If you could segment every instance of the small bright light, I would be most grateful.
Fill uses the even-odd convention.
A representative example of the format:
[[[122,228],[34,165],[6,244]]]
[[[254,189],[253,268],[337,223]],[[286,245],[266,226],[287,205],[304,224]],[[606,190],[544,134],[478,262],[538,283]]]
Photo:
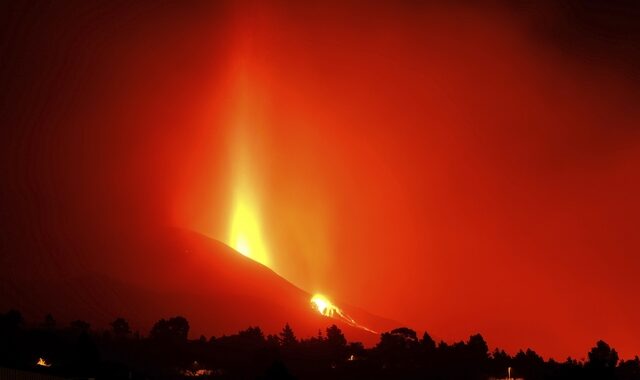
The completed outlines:
[[[51,364],[46,362],[44,358],[40,357],[37,362],[36,365],[38,366],[47,367],[51,367]]]

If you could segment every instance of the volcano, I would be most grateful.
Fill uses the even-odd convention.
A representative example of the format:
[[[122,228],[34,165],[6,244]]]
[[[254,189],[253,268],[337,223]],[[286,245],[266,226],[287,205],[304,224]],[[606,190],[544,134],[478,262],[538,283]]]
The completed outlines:
[[[231,334],[251,326],[259,326],[267,333],[278,333],[287,322],[299,337],[316,336],[318,332],[335,323],[341,328],[348,340],[371,345],[378,341],[378,332],[397,327],[396,323],[341,302],[336,303],[354,320],[371,331],[355,327],[342,320],[322,315],[312,308],[310,302],[312,295],[297,287],[268,268],[240,254],[225,244],[192,231],[170,228],[158,228],[144,234],[121,234],[68,241],[62,246],[58,240],[37,245],[39,250],[50,252],[65,250],[80,252],[90,251],[92,256],[108,257],[115,255],[121,258],[117,270],[102,268],[100,264],[86,268],[81,276],[67,276],[68,272],[59,262],[38,268],[38,276],[20,276],[20,263],[11,263],[3,269],[0,291],[0,310],[19,309],[29,321],[39,321],[49,312],[61,323],[76,319],[86,320],[96,328],[104,328],[117,317],[125,317],[134,329],[146,334],[156,320],[180,314],[189,320],[191,328],[190,337]]]

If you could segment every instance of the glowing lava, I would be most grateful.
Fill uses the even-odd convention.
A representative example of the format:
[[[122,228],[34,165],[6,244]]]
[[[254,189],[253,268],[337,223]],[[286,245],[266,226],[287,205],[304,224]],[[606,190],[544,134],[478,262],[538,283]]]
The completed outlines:
[[[377,334],[377,332],[357,323],[354,319],[349,316],[338,307],[332,303],[329,299],[321,294],[316,294],[312,296],[310,302],[312,308],[321,314],[327,317],[334,318],[342,321],[350,325],[372,333]]]
[[[332,317],[337,313],[342,312],[334,305],[324,296],[320,294],[315,294],[311,299],[311,306],[321,314],[325,316]]]

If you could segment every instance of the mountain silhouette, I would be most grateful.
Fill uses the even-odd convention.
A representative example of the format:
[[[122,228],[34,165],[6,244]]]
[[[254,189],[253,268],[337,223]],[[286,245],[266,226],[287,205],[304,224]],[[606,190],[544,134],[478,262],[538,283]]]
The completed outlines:
[[[103,261],[94,259],[84,270],[71,272],[67,267],[81,265],[77,263],[56,263],[38,268],[37,275],[22,276],[20,266],[28,264],[27,258],[13,264],[14,270],[2,270],[0,293],[0,311],[12,308],[21,310],[27,319],[34,322],[40,321],[48,313],[52,313],[59,322],[81,318],[97,328],[104,328],[116,317],[126,317],[134,329],[146,334],[157,318],[178,315],[184,315],[191,324],[191,337],[229,334],[251,326],[261,326],[266,333],[277,333],[288,322],[299,337],[316,336],[319,330],[335,323],[344,331],[349,340],[362,342],[368,345],[378,342],[378,335],[352,326],[343,321],[321,315],[310,306],[310,299],[312,295],[298,288],[268,268],[240,254],[223,243],[191,231],[172,228],[156,228],[141,234],[123,233],[72,241],[66,246],[60,246],[60,240],[39,245],[38,251],[67,250],[90,253],[92,257],[102,257]],[[384,331],[397,326],[395,322],[375,316],[360,309],[341,302],[336,302],[346,313],[360,324],[376,331]],[[41,262],[43,253],[37,255]]]

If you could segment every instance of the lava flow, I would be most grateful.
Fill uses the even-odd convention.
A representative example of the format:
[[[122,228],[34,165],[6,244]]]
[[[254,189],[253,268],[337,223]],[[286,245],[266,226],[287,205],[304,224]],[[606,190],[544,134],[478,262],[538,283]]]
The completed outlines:
[[[354,327],[376,334],[378,334],[377,332],[357,323],[353,318],[348,315],[341,309],[337,306],[332,303],[329,299],[324,296],[320,294],[316,294],[311,297],[310,303],[312,308],[321,314],[327,317],[334,318],[342,321]]]

